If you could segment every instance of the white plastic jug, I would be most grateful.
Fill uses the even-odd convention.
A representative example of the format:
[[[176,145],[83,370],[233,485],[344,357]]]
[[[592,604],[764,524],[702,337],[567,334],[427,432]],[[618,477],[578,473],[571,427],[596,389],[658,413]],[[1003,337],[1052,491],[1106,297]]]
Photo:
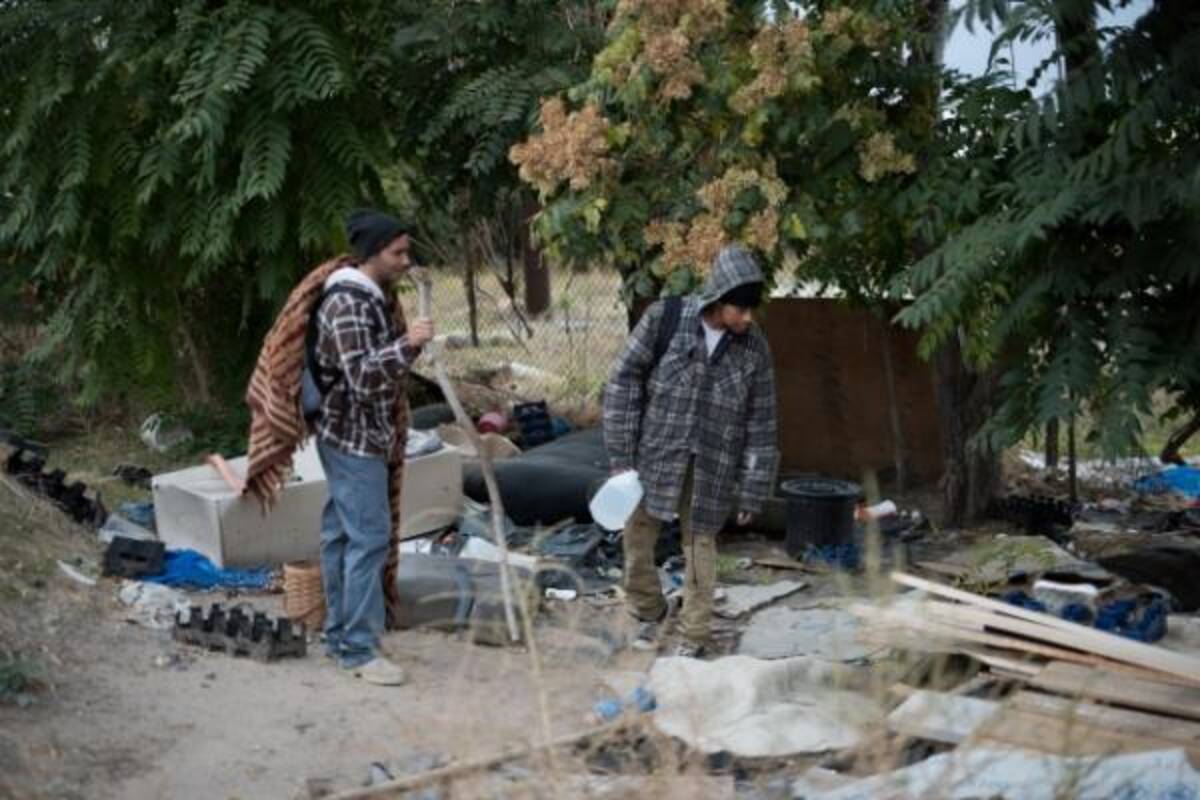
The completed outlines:
[[[636,471],[628,470],[610,477],[600,488],[589,503],[589,510],[594,521],[603,528],[614,531],[623,529],[627,521],[642,499],[644,491]]]

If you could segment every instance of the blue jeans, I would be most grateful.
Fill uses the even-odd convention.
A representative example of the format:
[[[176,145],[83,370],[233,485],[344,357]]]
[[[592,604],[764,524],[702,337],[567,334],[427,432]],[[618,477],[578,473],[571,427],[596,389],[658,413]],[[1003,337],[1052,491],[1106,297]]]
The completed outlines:
[[[323,511],[321,533],[321,569],[326,602],[325,634],[327,651],[346,668],[356,667],[374,658],[385,622],[385,611],[382,572],[387,557],[390,538],[389,485],[387,464],[383,458],[371,458],[347,454],[318,439],[318,452],[326,476],[329,498]]]

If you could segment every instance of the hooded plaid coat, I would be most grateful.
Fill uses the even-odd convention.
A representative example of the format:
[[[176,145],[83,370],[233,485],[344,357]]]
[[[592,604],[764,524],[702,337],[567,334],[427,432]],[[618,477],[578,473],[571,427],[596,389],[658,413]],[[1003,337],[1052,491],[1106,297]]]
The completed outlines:
[[[739,247],[726,247],[717,257],[701,293],[684,298],[677,330],[661,359],[653,365],[655,344],[664,309],[661,301],[651,306],[636,326],[607,383],[603,404],[604,439],[613,469],[636,468],[643,486],[646,511],[653,517],[669,521],[677,512],[682,481],[689,459],[696,459],[692,514],[693,528],[696,534],[716,534],[734,510],[758,513],[770,491],[778,459],[775,385],[770,350],[760,330],[754,324],[744,336],[727,332],[711,356],[707,354],[700,316],[703,309],[735,286],[764,280],[751,254]]]

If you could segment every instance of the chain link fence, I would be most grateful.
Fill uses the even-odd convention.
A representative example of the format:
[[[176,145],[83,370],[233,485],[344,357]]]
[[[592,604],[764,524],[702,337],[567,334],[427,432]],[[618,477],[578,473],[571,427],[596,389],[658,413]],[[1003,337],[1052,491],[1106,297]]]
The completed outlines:
[[[615,270],[596,269],[587,271],[550,270],[548,292],[532,287],[531,298],[545,307],[539,314],[530,312],[520,270],[511,275],[498,270],[468,271],[460,268],[434,267],[432,306],[437,335],[445,343],[444,360],[449,370],[457,376],[511,392],[515,400],[546,400],[553,404],[577,407],[598,407],[601,389],[627,338],[627,315],[620,298],[621,278]]]

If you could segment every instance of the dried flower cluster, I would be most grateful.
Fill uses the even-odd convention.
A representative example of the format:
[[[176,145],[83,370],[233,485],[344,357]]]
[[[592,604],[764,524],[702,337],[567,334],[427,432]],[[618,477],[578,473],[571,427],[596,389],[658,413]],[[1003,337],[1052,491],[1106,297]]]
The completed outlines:
[[[597,58],[597,66],[609,74],[614,84],[619,86],[644,65],[660,79],[657,96],[664,101],[690,98],[694,86],[704,79],[703,67],[691,56],[695,46],[724,27],[728,15],[727,0],[620,0],[613,25],[628,25]]]
[[[768,254],[778,245],[779,208],[788,196],[787,187],[777,174],[774,162],[768,159],[760,170],[737,166],[731,167],[719,178],[704,185],[697,194],[706,209],[686,223],[653,221],[646,226],[644,234],[647,245],[662,247],[659,269],[664,276],[681,267],[689,267],[699,276],[706,274],[717,254],[730,240],[724,224],[740,194],[747,189],[756,188],[766,200],[766,206],[751,216],[742,227],[737,239]]]
[[[613,168],[613,161],[607,157],[609,122],[595,105],[590,103],[580,110],[568,114],[561,98],[550,98],[542,102],[540,113],[542,132],[512,147],[509,152],[509,159],[518,166],[521,179],[535,186],[543,196],[550,194],[565,180],[573,191],[585,190],[599,175]]]
[[[860,174],[866,182],[874,182],[889,174],[898,173],[912,174],[916,169],[914,156],[898,149],[891,134],[883,132],[873,134],[859,146]]]
[[[833,38],[836,46],[840,49],[849,49],[854,43],[859,42],[871,48],[881,47],[888,39],[888,28],[884,23],[873,17],[842,6],[827,12],[822,18],[820,28],[821,33]]]
[[[701,213],[687,223],[653,221],[646,226],[644,233],[647,246],[661,246],[662,253],[657,266],[662,278],[681,268],[690,268],[697,275],[704,276],[719,252],[729,241],[720,219],[710,213]]]
[[[821,81],[815,73],[815,58],[808,26],[803,21],[793,20],[783,25],[764,25],[756,35],[750,47],[751,61],[756,72],[754,80],[739,89],[730,100],[731,107],[740,114],[748,115],[767,100],[780,96],[790,87],[803,91],[815,87]]]

